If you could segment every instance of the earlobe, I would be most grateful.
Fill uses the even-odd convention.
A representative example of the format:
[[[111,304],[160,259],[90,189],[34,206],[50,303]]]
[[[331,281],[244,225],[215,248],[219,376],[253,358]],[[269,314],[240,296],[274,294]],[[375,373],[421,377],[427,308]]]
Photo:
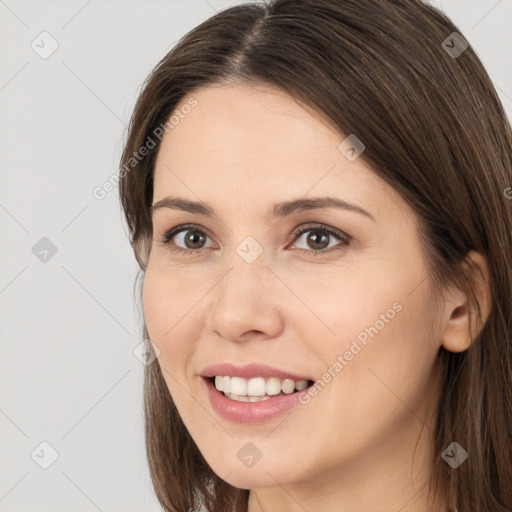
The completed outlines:
[[[480,333],[490,313],[491,305],[491,285],[489,268],[487,260],[482,254],[475,251],[470,251],[467,257],[472,263],[473,276],[475,283],[475,294],[479,304],[482,318],[481,323],[476,310],[470,317],[468,298],[460,288],[451,287],[446,290],[445,299],[444,324],[442,335],[442,345],[446,350],[457,353],[467,350]]]

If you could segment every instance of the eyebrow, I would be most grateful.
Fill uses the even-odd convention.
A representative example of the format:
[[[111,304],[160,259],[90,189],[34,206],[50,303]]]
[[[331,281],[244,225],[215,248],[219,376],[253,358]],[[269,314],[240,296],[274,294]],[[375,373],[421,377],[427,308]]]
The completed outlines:
[[[266,215],[270,217],[284,217],[296,213],[317,209],[334,208],[359,213],[366,216],[376,222],[373,215],[360,207],[347,202],[341,199],[332,197],[319,197],[306,199],[302,198],[293,200],[275,203]],[[150,208],[150,212],[151,218],[156,210],[166,208],[185,211],[190,213],[202,215],[210,217],[214,215],[217,216],[213,208],[204,202],[198,202],[176,197],[167,196],[153,204]]]

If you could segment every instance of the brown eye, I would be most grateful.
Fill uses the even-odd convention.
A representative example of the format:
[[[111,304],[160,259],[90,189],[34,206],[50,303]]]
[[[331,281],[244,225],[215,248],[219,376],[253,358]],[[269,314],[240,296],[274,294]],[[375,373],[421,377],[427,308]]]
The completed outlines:
[[[307,233],[308,235],[305,239],[306,248],[298,247],[295,249],[315,256],[324,253],[344,249],[350,245],[351,237],[340,231],[324,225],[314,225],[303,228],[295,233],[293,246],[298,245],[294,242]],[[194,226],[184,226],[182,225],[169,230],[162,239],[162,243],[169,246],[172,251],[179,252],[192,256],[203,254],[210,246],[204,245],[210,237],[205,231]]]
[[[205,244],[206,240],[210,237],[203,231],[193,226],[179,226],[167,232],[162,240],[162,243],[171,246],[172,250],[189,254],[197,254],[201,253],[206,249]]]
[[[335,250],[347,247],[350,242],[350,237],[342,232],[323,225],[315,225],[304,228],[295,234],[294,241],[300,238],[305,234],[309,234],[305,239],[306,248],[297,247],[299,250],[313,253],[326,252],[331,252],[331,249]],[[339,243],[333,243],[337,240]],[[293,246],[297,246],[295,242]]]
[[[206,240],[206,236],[201,232],[197,230],[193,229],[194,230],[188,230],[184,231],[185,235],[183,238],[183,241],[187,248],[192,249],[200,249],[204,244]]]

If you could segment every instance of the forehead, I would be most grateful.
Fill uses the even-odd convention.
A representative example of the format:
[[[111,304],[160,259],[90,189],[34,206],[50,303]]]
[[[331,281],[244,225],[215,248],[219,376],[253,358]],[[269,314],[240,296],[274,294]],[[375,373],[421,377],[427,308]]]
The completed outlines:
[[[337,148],[347,136],[334,129],[317,115],[306,110],[292,97],[277,88],[242,85],[210,86],[196,91],[183,99],[175,110],[178,121],[163,137],[155,167],[154,202],[169,194],[193,200],[203,200],[223,207],[227,198],[243,198],[243,207],[267,209],[268,204],[292,198],[334,195],[370,210],[376,216],[411,212],[397,193],[359,158],[351,161]],[[192,98],[196,105],[190,109],[182,109]]]
[[[257,162],[260,166],[260,172],[264,172],[270,168],[275,169],[276,163],[295,160],[314,149],[311,159],[318,159],[322,150],[328,160],[330,151],[340,137],[299,105],[295,99],[279,89],[261,86],[257,88],[244,85],[212,86],[203,88],[183,99],[176,109],[178,113],[192,96],[197,103],[163,139],[162,148],[173,156],[179,158],[191,153],[199,159],[203,157],[224,161],[244,169],[252,162]]]

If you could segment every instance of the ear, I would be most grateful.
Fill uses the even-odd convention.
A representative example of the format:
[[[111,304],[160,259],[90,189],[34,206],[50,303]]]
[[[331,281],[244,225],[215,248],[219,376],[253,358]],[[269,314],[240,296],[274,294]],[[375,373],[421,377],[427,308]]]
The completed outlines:
[[[447,350],[453,352],[461,352],[467,349],[480,333],[489,315],[491,307],[490,274],[487,259],[480,253],[471,250],[466,259],[471,260],[475,266],[473,276],[476,282],[475,293],[480,306],[482,318],[481,324],[476,310],[470,318],[468,306],[468,298],[460,288],[450,287],[446,290],[445,299],[445,307],[444,326],[442,334],[442,346]],[[472,337],[470,339],[470,325]]]

